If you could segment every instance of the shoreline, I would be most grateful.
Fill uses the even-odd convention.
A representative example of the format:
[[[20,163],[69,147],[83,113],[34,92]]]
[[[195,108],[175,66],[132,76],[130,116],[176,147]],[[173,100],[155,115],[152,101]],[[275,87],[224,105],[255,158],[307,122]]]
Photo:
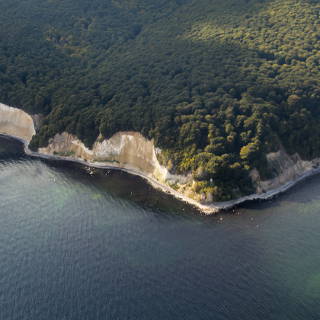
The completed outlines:
[[[89,167],[99,169],[119,170],[142,178],[143,179],[156,189],[166,193],[198,209],[202,213],[206,215],[211,215],[225,210],[229,210],[240,204],[247,202],[260,200],[265,201],[274,198],[274,197],[287,191],[291,188],[307,178],[320,173],[320,167],[318,167],[308,170],[295,179],[290,181],[279,187],[260,194],[253,194],[229,201],[209,204],[202,204],[181,194],[170,187],[156,180],[140,171],[138,171],[128,167],[122,167],[111,164],[109,164],[98,162],[89,162],[79,158],[65,157],[46,154],[31,151],[28,146],[28,141],[25,140],[19,137],[7,134],[0,134],[0,136],[8,137],[21,142],[24,147],[24,153],[29,156],[47,160],[64,161],[76,163]]]

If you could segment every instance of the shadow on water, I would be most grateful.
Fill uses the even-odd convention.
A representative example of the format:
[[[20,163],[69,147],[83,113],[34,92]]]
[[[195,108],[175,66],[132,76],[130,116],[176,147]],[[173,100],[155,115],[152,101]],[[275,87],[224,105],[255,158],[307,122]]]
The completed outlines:
[[[295,205],[306,205],[313,201],[320,199],[319,185],[320,181],[320,173],[309,177],[299,182],[288,190],[275,196],[271,199],[265,200],[248,201],[238,206],[238,210],[257,210],[274,209],[278,209],[282,206],[284,202],[288,204]]]
[[[151,210],[156,213],[166,213],[174,215],[176,214],[190,216],[199,216],[200,212],[194,207],[176,199],[170,195],[155,189],[141,177],[132,175],[118,170],[112,170],[91,168],[77,163],[67,161],[40,159],[36,159],[25,154],[23,150],[23,144],[19,141],[7,136],[0,135],[0,161],[15,161],[20,160],[39,161],[56,170],[72,180],[88,185],[92,186],[103,193],[107,193],[115,197],[129,202],[133,205],[138,206],[146,210]],[[37,174],[41,174],[41,166],[35,172],[35,179]]]
[[[132,175],[119,170],[99,169],[87,167],[81,164],[64,161],[42,160],[48,165],[62,172],[69,177],[85,184],[90,184],[102,192],[106,192],[114,197],[120,198],[133,204],[141,207],[145,210],[151,210],[160,213],[181,214],[181,212],[190,215],[199,215],[199,211],[195,208],[183,202],[176,199],[170,195],[155,189],[141,177]]]
[[[1,226],[0,239],[1,244],[0,319],[103,319],[146,319],[262,319],[266,320],[285,319],[318,319],[320,289],[319,260],[319,227],[320,223],[318,193],[309,206],[303,202],[310,190],[317,192],[316,186],[319,182],[319,176],[312,178],[273,200],[268,202],[248,203],[233,210],[209,217],[200,215],[191,207],[161,192],[155,190],[141,178],[118,171],[92,170],[76,163],[41,160],[22,155],[22,160],[16,161],[21,156],[22,148],[16,141],[0,138],[0,154],[11,154],[13,159],[0,164]],[[99,313],[98,317],[91,316]]]
[[[38,159],[25,155],[22,143],[10,137],[0,135],[0,161],[13,161],[22,160],[40,161],[71,179],[86,185],[91,185],[102,193],[106,193],[114,197],[128,202],[132,205],[157,214],[169,216],[176,215],[190,219],[194,218],[206,221],[221,221],[228,216],[237,216],[249,211],[260,212],[278,209],[282,206],[284,202],[288,204],[306,204],[313,200],[320,198],[320,194],[318,190],[320,179],[320,174],[308,178],[302,181],[287,191],[278,195],[271,199],[267,200],[248,201],[232,209],[223,211],[217,215],[207,216],[203,214],[196,208],[175,198],[170,195],[155,189],[147,182],[143,178],[126,173],[119,170],[95,169],[80,164],[67,161]],[[35,176],[42,173],[40,167],[35,172]]]
[[[0,134],[0,161],[2,161],[8,159],[26,158],[27,157],[24,152],[23,148],[23,144],[19,141],[11,137],[4,135]]]

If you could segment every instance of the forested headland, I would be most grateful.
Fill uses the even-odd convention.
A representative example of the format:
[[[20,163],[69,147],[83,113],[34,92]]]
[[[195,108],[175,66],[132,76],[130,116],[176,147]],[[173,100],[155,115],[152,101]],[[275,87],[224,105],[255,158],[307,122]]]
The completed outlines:
[[[253,187],[249,174],[253,168],[257,168],[262,178],[267,179],[274,175],[266,160],[266,154],[283,146],[290,154],[297,153],[304,159],[320,157],[320,0],[62,0],[0,0],[0,102],[25,109],[31,114],[40,113],[44,115],[43,125],[31,143],[33,149],[46,145],[55,134],[65,131],[76,135],[90,147],[100,134],[106,139],[119,131],[136,131],[153,140],[163,151],[159,160],[175,173],[192,173],[196,181],[195,191],[212,195],[214,200],[227,200],[253,192]]]

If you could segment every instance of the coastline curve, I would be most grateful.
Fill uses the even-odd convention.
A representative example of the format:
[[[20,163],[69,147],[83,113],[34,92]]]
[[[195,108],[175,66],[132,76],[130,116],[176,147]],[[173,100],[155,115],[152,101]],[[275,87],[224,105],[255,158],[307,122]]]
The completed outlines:
[[[204,214],[213,214],[223,210],[227,210],[247,201],[268,200],[286,191],[301,181],[320,172],[320,160],[303,161],[295,154],[294,161],[283,151],[268,156],[272,158],[288,157],[287,163],[277,177],[268,181],[259,181],[259,175],[255,173],[257,189],[259,192],[230,201],[220,202],[202,203],[171,187],[170,183],[179,183],[183,185],[192,181],[190,176],[183,176],[173,175],[157,161],[156,152],[153,142],[144,138],[141,134],[134,132],[119,132],[109,139],[95,143],[92,150],[85,147],[83,143],[75,137],[67,133],[56,136],[46,148],[42,148],[35,152],[30,150],[28,146],[33,136],[36,132],[32,118],[29,114],[19,109],[0,104],[0,134],[14,138],[23,143],[25,153],[30,156],[50,160],[59,160],[79,163],[93,168],[119,170],[138,176],[144,179],[155,188],[173,196],[182,201],[186,202],[200,210]],[[57,141],[60,146],[56,147]]]

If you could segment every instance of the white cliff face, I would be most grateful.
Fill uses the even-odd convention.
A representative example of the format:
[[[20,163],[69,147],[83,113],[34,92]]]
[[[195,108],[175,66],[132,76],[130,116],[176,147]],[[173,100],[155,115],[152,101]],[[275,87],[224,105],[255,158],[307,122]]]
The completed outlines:
[[[118,132],[109,139],[98,138],[91,149],[86,148],[84,144],[76,137],[67,133],[57,134],[49,142],[47,147],[39,149],[37,153],[30,151],[27,146],[35,133],[35,124],[37,117],[33,118],[22,110],[0,104],[0,133],[17,137],[25,142],[25,149],[28,154],[47,158],[53,157],[78,161],[85,161],[89,165],[99,167],[110,167],[122,169],[145,178],[156,187],[196,206],[206,213],[212,213],[222,208],[228,208],[247,200],[266,199],[286,190],[305,177],[320,171],[320,158],[309,161],[302,160],[298,154],[288,155],[283,149],[267,155],[268,162],[276,177],[268,180],[261,180],[259,173],[256,169],[251,171],[251,177],[256,189],[256,193],[251,195],[227,202],[212,202],[211,196],[200,195],[194,192],[194,181],[192,175],[175,175],[170,173],[168,169],[160,164],[157,158],[157,154],[162,153],[160,149],[155,148],[153,141],[145,138],[138,132]]]
[[[187,175],[174,175],[170,173],[168,169],[160,164],[157,158],[157,153],[162,152],[154,146],[153,141],[145,139],[140,133],[134,132],[118,132],[109,139],[102,140],[98,139],[93,146],[92,150],[86,148],[84,144],[76,137],[66,133],[58,134],[52,139],[47,147],[39,149],[39,153],[60,156],[68,156],[78,160],[83,159],[93,164],[109,164],[114,167],[126,169],[133,173],[136,173],[159,183],[165,186],[174,187],[170,192],[177,196],[200,207],[205,212],[215,212],[219,208],[228,208],[247,200],[262,199],[268,198],[278,193],[286,190],[305,175],[307,175],[320,165],[320,159],[315,159],[312,161],[303,161],[297,154],[290,156],[283,150],[268,154],[267,159],[271,168],[274,170],[275,178],[267,180],[261,180],[259,173],[256,169],[251,171],[251,178],[257,193],[242,198],[224,202],[213,202],[210,196],[201,195],[194,192],[194,186],[195,182],[191,174]]]
[[[252,179],[256,187],[256,192],[260,194],[280,187],[291,181],[297,180],[307,172],[314,170],[319,167],[320,163],[320,159],[318,158],[308,161],[302,160],[298,154],[290,155],[287,154],[284,149],[279,150],[279,151],[267,154],[267,158],[269,165],[273,170],[275,174],[275,178],[267,180],[261,180],[259,174],[257,170],[252,170],[251,175]]]
[[[32,137],[35,133],[34,123],[32,117],[25,112],[19,109],[10,107],[0,103],[0,134],[4,134],[11,135],[26,141],[28,143],[31,141]]]
[[[156,153],[161,151],[155,149],[153,141],[145,139],[140,133],[134,132],[118,132],[109,139],[97,140],[91,149],[86,148],[84,144],[76,137],[65,132],[61,134],[57,134],[54,138],[50,140],[49,145],[45,148],[40,148],[39,153],[61,156],[68,156],[85,160],[89,162],[102,163],[109,163],[113,166],[139,172],[160,182],[170,184],[186,184],[192,180],[192,176],[173,175],[169,173],[168,169],[160,165]]]

